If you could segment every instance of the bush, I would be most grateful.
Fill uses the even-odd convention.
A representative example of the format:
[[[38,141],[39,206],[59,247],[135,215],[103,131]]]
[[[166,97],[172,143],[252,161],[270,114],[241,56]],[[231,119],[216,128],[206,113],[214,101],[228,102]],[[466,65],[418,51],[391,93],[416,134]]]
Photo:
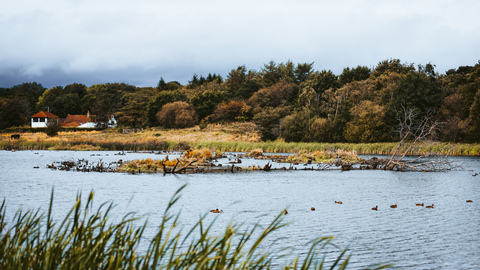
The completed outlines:
[[[46,124],[47,126],[45,130],[46,134],[51,137],[56,136],[57,136],[59,131],[61,130],[61,126],[59,122],[59,119],[55,118],[55,119],[48,118],[50,119],[47,119],[47,123]]]
[[[297,142],[304,141],[308,140],[308,136],[309,124],[310,121],[308,113],[301,111],[285,117],[282,126],[282,136],[286,142]]]
[[[158,126],[159,124],[156,116],[161,109],[164,105],[178,101],[186,101],[187,99],[185,95],[182,91],[177,90],[175,91],[163,91],[159,93],[156,97],[147,104],[147,110],[148,126]]]
[[[249,104],[253,107],[259,106],[263,108],[268,106],[275,107],[285,104],[288,96],[293,89],[293,84],[282,82],[280,82],[274,85],[260,90],[252,95],[248,101]]]
[[[174,149],[172,150],[177,151],[184,151],[188,150],[192,148],[188,143],[189,142],[180,142],[172,148]]]
[[[351,114],[353,117],[352,121],[348,122],[345,129],[344,136],[347,141],[353,143],[371,143],[384,141],[386,125],[385,122],[385,109],[383,106],[376,104],[372,101],[364,100],[350,110]]]
[[[258,125],[262,135],[261,139],[265,141],[266,140],[274,140],[279,137],[281,133],[282,119],[291,112],[291,108],[289,107],[280,106],[275,108],[271,107],[266,108],[257,113],[253,119],[254,123]]]
[[[198,117],[192,105],[185,102],[177,101],[178,102],[169,103],[163,106],[161,111],[157,112],[157,118],[160,124],[165,128],[181,128],[192,127],[198,123]]]
[[[203,120],[199,123],[199,128],[202,130],[206,128],[208,125],[208,123]]]
[[[243,101],[232,101],[228,102],[222,102],[221,104],[217,105],[216,109],[214,113],[216,120],[221,122],[224,121],[229,122],[233,122],[240,119],[243,121],[245,121],[251,118],[251,111],[249,106]]]
[[[313,122],[310,128],[309,135],[311,141],[316,142],[331,142],[332,140],[332,135],[331,128],[332,124],[330,119],[324,118],[316,118]]]
[[[190,100],[190,102],[194,107],[200,118],[202,119],[213,113],[217,105],[225,99],[225,94],[223,91],[209,90],[205,90],[205,91],[194,94]]]

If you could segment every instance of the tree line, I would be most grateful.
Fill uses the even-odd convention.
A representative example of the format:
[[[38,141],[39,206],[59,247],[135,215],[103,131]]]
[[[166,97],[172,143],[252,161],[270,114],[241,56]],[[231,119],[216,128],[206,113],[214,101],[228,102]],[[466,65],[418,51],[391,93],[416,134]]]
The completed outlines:
[[[113,113],[121,127],[148,127],[183,128],[198,125],[202,128],[211,123],[252,121],[259,127],[263,140],[274,140],[280,137],[289,142],[344,142],[361,143],[398,141],[398,114],[401,110],[414,109],[417,116],[433,115],[441,127],[436,139],[448,142],[480,143],[480,61],[474,66],[462,66],[449,70],[444,74],[436,73],[434,64],[417,65],[401,62],[398,58],[381,61],[373,69],[365,66],[346,67],[339,76],[329,70],[315,71],[312,63],[277,63],[273,61],[263,65],[259,71],[240,66],[231,70],[225,78],[216,74],[194,75],[185,86],[176,81],[166,82],[161,77],[156,87],[138,87],[122,83],[95,84],[89,87],[79,83],[47,89],[35,82],[18,85],[8,88],[0,88],[0,129],[16,126],[29,125],[29,117],[39,111],[49,111],[62,118],[70,114],[84,114],[88,111],[97,117],[97,121],[105,122]]]

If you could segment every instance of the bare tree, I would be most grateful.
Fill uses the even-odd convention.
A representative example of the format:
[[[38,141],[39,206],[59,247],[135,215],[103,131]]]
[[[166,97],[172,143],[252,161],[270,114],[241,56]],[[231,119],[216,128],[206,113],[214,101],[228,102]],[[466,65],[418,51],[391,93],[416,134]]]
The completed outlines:
[[[397,131],[400,137],[400,141],[393,152],[390,158],[382,169],[389,170],[399,170],[403,171],[407,170],[414,171],[435,171],[448,170],[453,168],[452,163],[448,160],[448,156],[439,154],[435,152],[431,153],[422,154],[415,158],[414,159],[405,161],[404,159],[407,154],[413,152],[418,149],[420,143],[428,143],[428,141],[435,137],[437,131],[442,123],[435,120],[433,111],[430,111],[421,117],[420,116],[415,109],[407,109],[402,106],[402,110],[397,112],[397,119],[399,123]]]

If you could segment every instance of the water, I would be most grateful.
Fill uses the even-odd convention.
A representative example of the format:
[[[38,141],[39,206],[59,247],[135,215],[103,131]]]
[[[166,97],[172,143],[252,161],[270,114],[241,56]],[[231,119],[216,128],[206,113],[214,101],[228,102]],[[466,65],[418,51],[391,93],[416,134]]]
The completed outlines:
[[[145,236],[149,240],[154,234],[170,198],[184,183],[188,185],[172,212],[181,211],[181,221],[187,230],[207,212],[207,223],[216,218],[213,234],[220,233],[229,222],[249,224],[259,223],[266,226],[286,207],[290,213],[283,220],[292,223],[272,236],[288,238],[277,242],[265,242],[273,248],[292,246],[295,254],[305,254],[309,248],[308,241],[321,236],[336,236],[334,243],[342,247],[350,246],[353,253],[349,269],[361,269],[375,263],[397,263],[397,268],[422,269],[479,269],[480,262],[480,176],[473,177],[474,172],[480,172],[480,157],[451,157],[462,168],[455,171],[432,173],[408,173],[384,171],[284,171],[212,174],[169,175],[155,174],[87,173],[48,170],[45,166],[55,161],[85,159],[95,161],[111,162],[119,159],[128,160],[144,158],[164,158],[164,156],[144,153],[128,153],[124,156],[118,156],[113,152],[33,151],[9,152],[0,150],[0,199],[6,198],[7,204],[7,221],[11,219],[19,207],[47,212],[52,186],[55,190],[53,213],[56,218],[61,219],[73,205],[77,193],[82,192],[85,197],[91,190],[95,191],[94,208],[107,201],[116,204],[112,218],[118,220],[126,213],[133,211],[148,218],[150,226]],[[241,166],[263,165],[265,161],[244,158]],[[415,206],[416,203],[435,204],[433,209]],[[210,214],[209,209],[224,209],[224,214]],[[398,204],[398,209],[389,208],[393,204]],[[228,160],[224,159],[219,162],[228,165]],[[379,211],[370,210],[378,204]],[[333,201],[342,201],[341,206]]]

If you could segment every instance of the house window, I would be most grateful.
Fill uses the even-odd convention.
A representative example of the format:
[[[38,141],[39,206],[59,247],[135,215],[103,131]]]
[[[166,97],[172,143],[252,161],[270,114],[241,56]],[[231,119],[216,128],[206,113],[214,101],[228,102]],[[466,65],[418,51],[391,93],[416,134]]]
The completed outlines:
[[[32,118],[33,122],[38,122],[38,118]]]
[[[40,123],[41,122],[45,122],[45,119],[47,118],[39,118]]]

